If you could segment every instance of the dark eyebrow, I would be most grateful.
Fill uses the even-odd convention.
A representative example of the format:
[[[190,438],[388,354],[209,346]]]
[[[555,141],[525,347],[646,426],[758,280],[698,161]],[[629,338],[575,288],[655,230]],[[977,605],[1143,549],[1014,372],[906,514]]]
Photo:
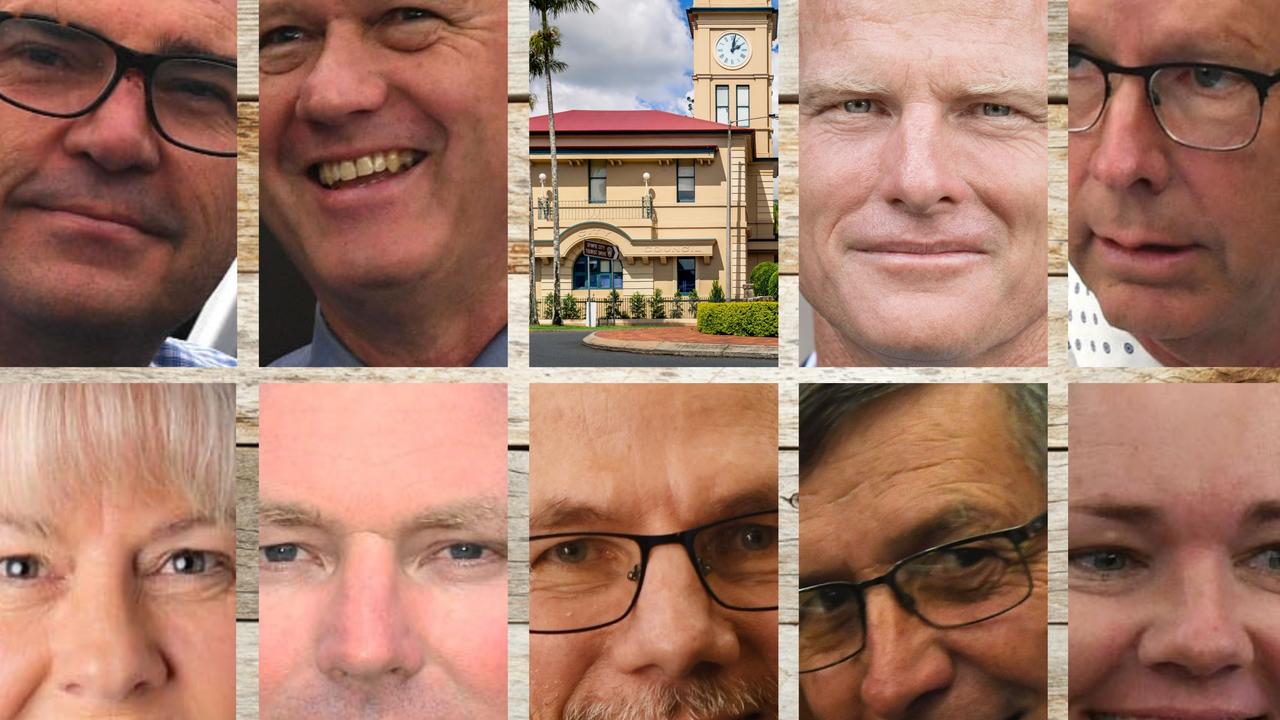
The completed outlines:
[[[887,544],[896,557],[905,557],[919,551],[976,534],[1003,530],[1007,525],[998,521],[998,514],[992,510],[970,503],[961,503],[946,508],[915,523],[892,536]]]
[[[619,513],[610,509],[577,502],[567,497],[557,497],[547,501],[530,514],[530,528],[535,534],[547,531],[584,529],[605,530],[625,530],[627,524],[635,521],[632,513]],[[710,503],[700,514],[704,519],[699,525],[712,523],[722,519],[758,512],[777,511],[777,496],[776,485],[771,484],[720,498]]]
[[[1162,514],[1160,510],[1152,506],[1136,504],[1111,504],[1107,503],[1087,504],[1077,504],[1071,503],[1068,510],[1072,515],[1077,513],[1131,525],[1143,526],[1158,522],[1161,518]]]
[[[1280,500],[1272,500],[1270,501],[1263,501],[1253,505],[1246,514],[1243,526],[1256,526],[1280,522]]]
[[[208,45],[201,41],[190,37],[182,36],[171,36],[162,38],[153,54],[164,56],[198,56],[217,59],[233,64],[237,62],[236,57],[223,55],[212,50]]]

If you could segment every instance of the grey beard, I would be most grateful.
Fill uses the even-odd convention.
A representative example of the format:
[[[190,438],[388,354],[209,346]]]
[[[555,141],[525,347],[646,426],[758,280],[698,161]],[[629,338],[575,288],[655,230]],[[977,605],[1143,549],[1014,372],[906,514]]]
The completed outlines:
[[[655,686],[625,697],[599,697],[591,696],[570,700],[565,709],[562,720],[670,720],[680,715],[695,720],[727,715],[738,716],[759,711],[763,718],[776,718],[777,689],[776,681],[751,683],[741,679],[722,681],[701,678],[676,688],[668,686]]]

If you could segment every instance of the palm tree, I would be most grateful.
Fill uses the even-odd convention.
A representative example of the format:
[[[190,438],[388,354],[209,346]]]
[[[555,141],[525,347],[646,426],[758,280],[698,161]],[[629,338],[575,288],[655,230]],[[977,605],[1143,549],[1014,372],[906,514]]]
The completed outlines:
[[[553,325],[563,325],[563,320],[560,314],[560,225],[559,220],[557,156],[552,85],[552,75],[564,71],[567,67],[563,62],[555,59],[555,53],[561,42],[559,28],[551,25],[549,21],[565,13],[581,11],[591,13],[597,9],[596,3],[591,0],[530,0],[530,9],[538,13],[540,21],[539,29],[530,35],[530,72],[532,77],[545,77],[551,168],[552,192],[551,201],[554,255],[553,264],[554,292]],[[534,252],[532,235],[530,241],[530,255]]]

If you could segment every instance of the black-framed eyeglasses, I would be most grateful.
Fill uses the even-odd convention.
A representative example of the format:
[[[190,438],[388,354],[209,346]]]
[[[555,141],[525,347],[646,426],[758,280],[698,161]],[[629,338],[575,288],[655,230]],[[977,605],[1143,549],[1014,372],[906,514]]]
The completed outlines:
[[[1113,92],[1111,75],[1129,75],[1143,78],[1147,97],[1159,125],[1169,138],[1180,145],[1200,150],[1225,151],[1239,150],[1251,144],[1258,135],[1263,117],[1262,111],[1270,89],[1280,82],[1280,72],[1270,76],[1256,71],[1218,64],[1181,62],[1131,67],[1122,66],[1093,56],[1074,48],[1068,48],[1068,131],[1074,133],[1085,132],[1097,125]]]
[[[82,117],[94,111],[107,100],[128,71],[135,69],[143,73],[147,111],[151,124],[166,141],[190,151],[220,157],[235,157],[237,124],[236,63],[206,55],[157,55],[136,52],[92,31],[44,17],[0,12],[0,99],[16,107],[47,117],[67,119]]]
[[[662,535],[643,535],[602,532],[564,532],[530,536],[530,633],[561,634],[599,629],[621,621],[634,609],[640,596],[652,550],[660,545],[681,544],[705,591],[719,606],[736,611],[777,611],[778,547],[778,510],[736,516],[680,532]]]
[[[799,602],[800,673],[820,671],[855,657],[865,648],[867,634],[865,604],[866,591],[877,585],[887,585],[900,605],[931,627],[946,629],[976,624],[1007,613],[1030,597],[1034,583],[1027,559],[1043,548],[1039,545],[1030,551],[1024,546],[1045,536],[1047,512],[1023,525],[942,544],[913,554],[895,563],[886,573],[863,582],[832,581],[800,588]]]

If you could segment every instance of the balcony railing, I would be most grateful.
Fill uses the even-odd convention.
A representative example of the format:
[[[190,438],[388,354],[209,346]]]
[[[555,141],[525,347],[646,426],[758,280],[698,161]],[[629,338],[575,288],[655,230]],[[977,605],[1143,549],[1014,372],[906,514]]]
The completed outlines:
[[[651,220],[656,216],[651,198],[643,198],[639,200],[626,200],[597,203],[580,200],[562,200],[559,204],[561,221],[572,220]],[[538,198],[538,219],[548,221],[552,219],[551,201],[548,197]]]

